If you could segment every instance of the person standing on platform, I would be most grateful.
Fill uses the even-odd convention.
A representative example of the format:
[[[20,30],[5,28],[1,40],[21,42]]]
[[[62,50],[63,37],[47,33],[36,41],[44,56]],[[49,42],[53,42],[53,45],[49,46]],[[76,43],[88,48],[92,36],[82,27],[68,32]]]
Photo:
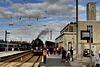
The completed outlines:
[[[47,54],[49,57],[49,50],[48,45],[46,49],[47,50]]]
[[[70,50],[71,56],[72,61],[71,59],[72,62],[73,60],[73,51],[72,46]]]
[[[7,47],[5,47],[5,52],[7,52]]]
[[[53,50],[54,51],[54,55],[55,55],[56,49],[55,47]]]
[[[66,55],[66,59],[68,63],[70,60],[70,53],[67,49]]]
[[[61,51],[61,45],[58,49],[58,55],[60,55]]]
[[[62,58],[61,62],[65,62],[66,52],[64,48],[62,46]]]
[[[44,48],[43,53],[44,61],[43,61],[46,65],[46,48]]]
[[[58,53],[58,46],[57,48],[57,55]]]

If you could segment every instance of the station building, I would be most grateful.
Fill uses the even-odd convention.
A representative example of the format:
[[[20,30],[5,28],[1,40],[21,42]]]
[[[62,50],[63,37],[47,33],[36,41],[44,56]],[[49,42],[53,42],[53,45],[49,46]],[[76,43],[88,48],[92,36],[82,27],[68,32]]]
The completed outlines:
[[[96,3],[94,2],[89,2],[87,5],[87,20],[85,21],[78,21],[78,54],[81,54],[81,43],[82,45],[82,51],[85,49],[89,49],[89,40],[81,40],[81,30],[90,30],[91,29],[91,48],[94,52],[95,55],[95,51],[100,51],[100,21],[96,21]],[[60,32],[60,36],[58,36],[55,40],[57,44],[58,42],[58,47],[61,46],[65,48],[65,50],[67,50],[71,48],[71,45],[76,52],[76,23],[75,22],[71,22],[63,28]],[[74,53],[76,54],[75,51]],[[90,27],[91,25],[91,28]]]

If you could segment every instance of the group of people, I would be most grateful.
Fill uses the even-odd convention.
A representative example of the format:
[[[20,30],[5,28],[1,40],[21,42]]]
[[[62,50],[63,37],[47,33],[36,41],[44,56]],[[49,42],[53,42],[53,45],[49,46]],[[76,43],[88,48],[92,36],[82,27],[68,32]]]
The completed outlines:
[[[65,51],[65,49],[64,48],[60,46],[59,48],[53,48],[52,50],[55,56],[56,52],[59,56],[62,52],[62,57],[61,61],[64,62],[65,62],[65,58],[67,61],[70,61],[70,57],[71,57],[71,61],[73,61],[73,50],[71,46],[70,50]],[[50,48],[47,46],[46,49],[48,57],[50,53],[51,54]]]
[[[48,46],[44,48],[43,53],[44,61],[43,61],[46,65],[46,55],[50,56],[48,55],[51,54],[51,51],[49,47]],[[56,52],[56,48],[53,48],[54,55]]]
[[[52,53],[56,54],[56,48],[55,47],[53,48],[52,49],[47,46],[46,49],[48,57],[50,53],[51,55]]]
[[[62,51],[62,57],[61,62],[65,62],[65,58],[67,61],[70,61],[70,57],[71,57],[71,61],[73,61],[73,51],[72,46],[70,50],[66,51],[65,50],[62,46],[61,53]]]

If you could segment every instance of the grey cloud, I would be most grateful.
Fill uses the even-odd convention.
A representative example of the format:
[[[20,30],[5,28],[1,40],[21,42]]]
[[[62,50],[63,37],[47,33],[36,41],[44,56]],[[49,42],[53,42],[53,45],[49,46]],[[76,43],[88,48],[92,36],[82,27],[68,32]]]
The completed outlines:
[[[21,22],[20,20],[11,20],[7,22],[4,23],[7,24],[17,24]]]
[[[33,18],[43,18],[48,15],[57,15],[55,16],[64,14],[67,15],[75,15],[75,7],[72,5],[67,4],[66,6],[66,4],[62,4],[62,3],[66,1],[67,2],[73,1],[71,0],[66,0],[68,1],[64,0],[46,0],[45,2],[41,3],[36,3],[32,4],[34,3],[20,4],[16,3],[18,4],[12,4],[11,8],[10,6],[9,9],[13,9],[14,11],[12,17],[19,17],[30,18],[28,17]],[[82,9],[80,9],[80,12],[85,11]],[[49,2],[54,2],[54,4],[50,4]],[[47,11],[46,13],[44,12]],[[60,4],[58,4],[59,2]],[[82,7],[81,5],[80,7]],[[8,16],[10,16],[9,14]]]
[[[10,0],[6,0],[7,3],[13,4],[14,3]]]
[[[100,6],[97,6],[96,10],[97,20],[100,20]]]
[[[0,30],[0,39],[4,39],[2,40],[6,39],[3,37],[5,37],[4,34],[5,36],[5,32],[1,27]]]
[[[59,35],[59,32],[64,26],[68,24],[68,22],[67,21],[62,21],[63,22],[55,21],[55,22],[47,22],[47,23],[44,23],[46,26],[44,26],[40,24],[40,26],[39,25],[37,26],[36,24],[35,26],[21,26],[19,28],[14,28],[10,31],[12,33],[9,36],[10,41],[12,39],[12,40],[16,40],[17,37],[17,40],[20,40],[20,37],[22,37],[23,38],[23,40],[27,40],[27,41],[30,41],[34,39],[37,38],[38,35],[39,35],[39,33],[41,33],[41,31],[45,30],[45,32],[43,34],[46,34],[41,36],[40,36],[41,39],[45,38],[44,39],[49,37],[49,34],[48,34],[49,32],[46,31],[51,31],[52,30],[53,34],[54,37],[53,37],[55,39]],[[42,24],[43,24],[43,23]]]
[[[75,10],[75,7],[73,5],[69,5],[65,6],[66,5],[60,5],[54,4],[49,6],[48,5],[47,12],[49,14],[55,15],[66,14],[73,14],[72,10]],[[62,9],[62,7],[63,7],[63,8]]]
[[[86,7],[85,7],[81,5],[78,6],[79,10],[79,13],[81,13],[86,11]]]
[[[24,4],[24,6],[30,9],[40,9],[47,8],[48,5],[50,5],[46,2],[42,3],[33,3],[35,4],[32,3]]]
[[[92,2],[90,1],[94,2],[99,0],[93,0],[95,1],[91,0],[79,0],[79,2]]]
[[[13,13],[10,11],[0,11],[0,18],[9,19],[12,17]]]
[[[19,3],[15,3],[17,4],[11,4],[13,5],[8,8],[11,9],[16,9],[16,10],[20,8],[24,8],[24,5]]]
[[[4,0],[0,0],[0,3],[4,3]]]
[[[10,34],[14,37],[22,37],[24,40],[26,38],[31,40],[35,38],[36,38],[39,33],[41,29],[36,27],[37,26],[21,26],[21,27],[13,29],[11,32],[13,34]]]
[[[0,11],[4,11],[9,9],[5,7],[0,7],[0,9],[3,9],[1,10]]]
[[[29,3],[21,4],[15,3],[17,4],[12,4],[10,7],[6,8],[0,7],[0,9],[3,9],[1,10],[0,11],[0,18],[10,18],[11,16],[14,17],[22,17],[22,20],[26,20],[25,19],[30,17],[30,18],[34,19],[32,18],[42,18],[48,15],[53,15],[53,17],[49,17],[45,20],[49,19],[50,20],[54,19],[53,20],[55,19],[55,21],[52,21],[45,23],[40,24],[41,25],[47,25],[43,27],[44,26],[39,26],[39,24],[37,26],[22,26],[18,28],[14,28],[11,30],[11,34],[8,36],[11,37],[13,39],[21,39],[19,38],[15,38],[18,37],[23,37],[24,41],[25,39],[29,40],[27,39],[31,40],[37,37],[41,31],[42,30],[46,30],[44,29],[48,28],[53,31],[54,38],[59,35],[59,31],[66,25],[67,25],[68,21],[63,21],[59,22],[55,17],[60,17],[58,16],[66,18],[67,17],[71,18],[75,17],[75,12],[76,12],[75,8],[77,8],[73,5],[69,5],[68,3],[69,3],[73,4],[70,2],[74,1],[75,4],[75,0],[44,0],[44,2],[42,3]],[[79,10],[80,16],[84,15],[80,13],[85,12],[86,9],[87,8],[81,5],[79,5]],[[98,6],[97,9],[97,17],[100,17],[100,11]],[[17,23],[15,22],[6,22],[9,23]],[[83,2],[83,0],[79,0],[79,2]],[[84,0],[84,2],[90,1],[88,0]],[[8,10],[10,9],[14,11],[14,12]],[[10,4],[10,0],[6,0],[9,2]],[[67,15],[65,16],[60,16],[62,15]],[[15,21],[17,20],[13,20],[11,21]],[[47,11],[46,13],[44,12]],[[25,22],[28,23],[30,22]]]
[[[44,12],[43,12],[40,10],[25,10],[23,9],[21,10],[17,10],[17,11],[14,16],[17,17],[19,17],[30,18],[28,17],[33,18],[44,18],[45,16]],[[23,12],[22,10],[24,10]]]
[[[1,20],[2,18],[7,19],[11,19],[9,18],[13,15],[12,11],[8,11],[8,8],[0,7],[1,11],[0,9],[0,16]]]
[[[34,23],[36,22],[30,21],[26,21],[26,23]]]
[[[58,16],[61,18],[70,18],[75,19],[76,17],[75,16],[71,17],[73,16]]]
[[[36,3],[38,4],[34,3],[35,4],[30,3],[22,5],[23,4],[13,4],[12,7],[9,7],[15,10],[15,12],[14,16],[17,17],[17,16],[20,17],[18,16],[25,17],[30,17],[28,16],[37,18],[36,15],[35,16],[36,13],[39,14],[38,18],[39,16],[41,18],[42,16],[42,18],[46,16],[44,16],[46,10],[48,15],[49,14],[50,16],[50,14],[52,15],[56,15],[60,14],[58,15],[63,14],[71,14],[72,10],[76,9],[73,7],[75,6],[69,5],[67,5],[67,6],[63,4],[59,4],[57,3],[53,4],[49,4],[47,1],[43,3]],[[58,0],[53,0],[51,1],[62,3],[60,2],[65,2],[66,0],[62,0],[56,1]],[[38,13],[37,12],[40,10],[40,12]],[[28,8],[27,10],[25,9]],[[50,0],[48,0],[48,1],[49,1]],[[67,1],[67,2],[68,2],[69,1]],[[63,8],[62,9],[62,7],[63,7]],[[69,10],[69,8],[70,8],[70,9]],[[37,11],[36,12],[36,10],[37,10]],[[35,14],[34,14],[34,13],[35,13]]]
[[[62,4],[66,3],[64,4],[74,1],[72,0],[42,0],[48,2],[50,4],[56,4],[54,3],[58,4]]]

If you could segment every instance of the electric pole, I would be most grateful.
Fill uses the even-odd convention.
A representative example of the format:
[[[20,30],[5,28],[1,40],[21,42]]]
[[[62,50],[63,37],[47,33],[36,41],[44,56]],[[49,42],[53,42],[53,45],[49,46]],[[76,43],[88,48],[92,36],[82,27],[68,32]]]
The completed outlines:
[[[76,0],[76,57],[77,59],[78,49],[78,0]]]

